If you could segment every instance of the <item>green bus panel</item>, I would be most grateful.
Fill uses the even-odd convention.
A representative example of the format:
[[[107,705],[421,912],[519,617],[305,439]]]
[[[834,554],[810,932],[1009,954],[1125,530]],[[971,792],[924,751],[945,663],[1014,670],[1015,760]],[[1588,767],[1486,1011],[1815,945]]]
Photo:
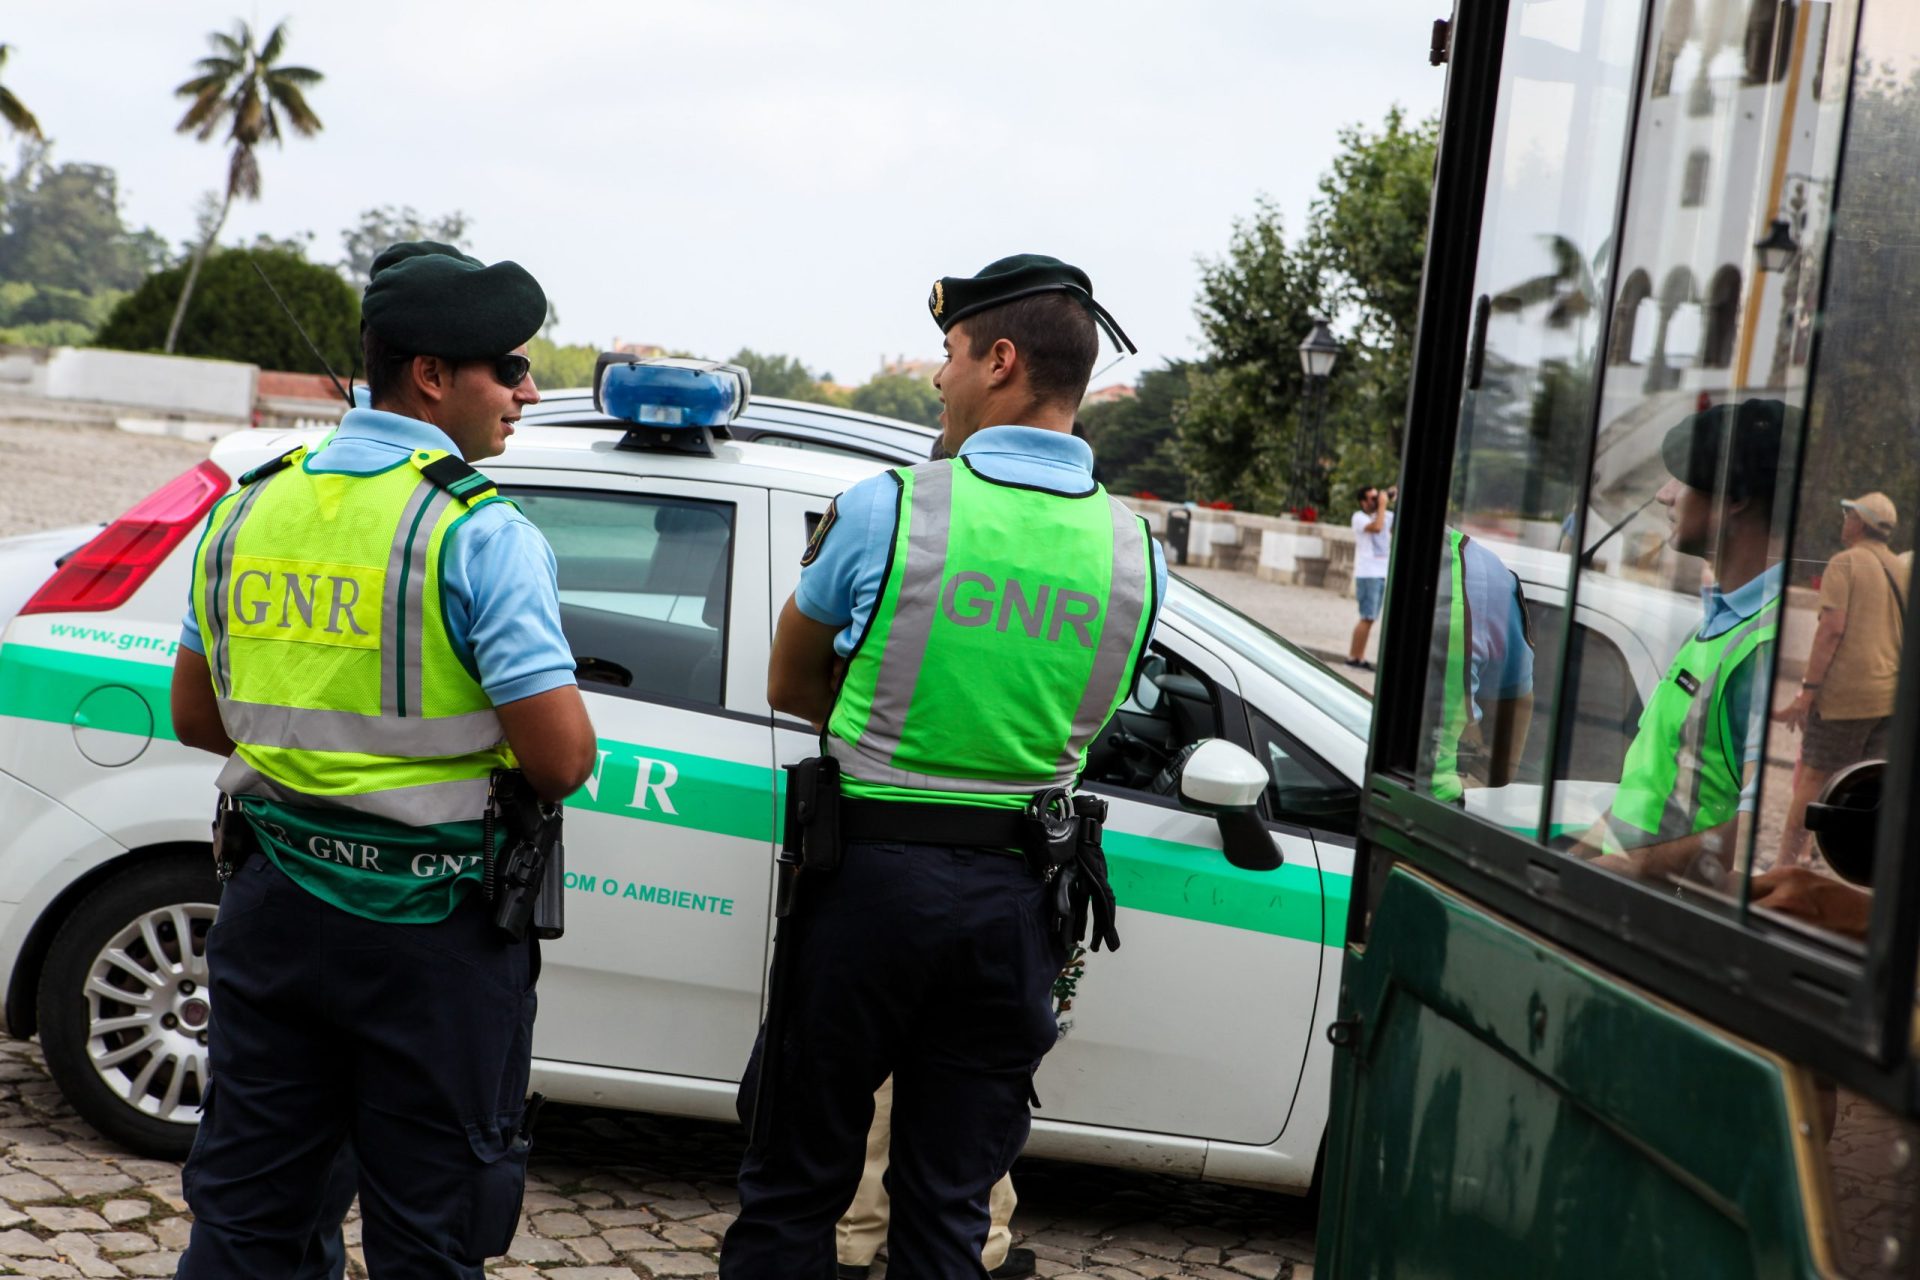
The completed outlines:
[[[1648,1280],[1818,1276],[1792,1134],[1806,1115],[1789,1105],[1790,1082],[1780,1064],[1615,981],[1416,875],[1397,867],[1389,876],[1365,948],[1347,956],[1318,1249],[1317,1275],[1336,1277],[1538,1277]]]

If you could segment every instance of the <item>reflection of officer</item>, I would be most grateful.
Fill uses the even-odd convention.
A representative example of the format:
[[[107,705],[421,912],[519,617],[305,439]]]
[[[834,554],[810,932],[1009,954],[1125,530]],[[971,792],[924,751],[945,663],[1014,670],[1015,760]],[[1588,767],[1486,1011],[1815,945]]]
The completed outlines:
[[[1684,554],[1706,557],[1714,570],[1715,584],[1703,593],[1705,615],[1695,635],[1681,648],[1645,707],[1608,815],[1582,842],[1610,854],[1627,854],[1636,874],[1663,877],[1690,872],[1711,881],[1733,866],[1737,852],[1745,847],[1753,810],[1767,699],[1754,685],[1767,672],[1778,631],[1783,568],[1773,534],[1772,510],[1782,435],[1797,424],[1798,412],[1777,400],[1750,399],[1737,406],[1724,404],[1691,416],[1671,429],[1663,441],[1662,458],[1673,478],[1656,495],[1668,511],[1671,546]]]
[[[396,244],[376,259],[362,309],[371,409],[354,409],[322,447],[263,466],[215,508],[194,563],[192,597],[172,686],[173,717],[180,741],[229,756],[218,786],[244,816],[253,851],[226,888],[209,946],[212,994],[211,1085],[183,1186],[196,1218],[181,1277],[294,1275],[312,1232],[330,1166],[348,1138],[357,1152],[367,1263],[375,1276],[480,1277],[483,1259],[504,1251],[516,1227],[528,1148],[522,1130],[538,959],[533,944],[506,942],[477,894],[491,771],[517,763],[540,794],[557,801],[588,776],[595,746],[560,627],[553,555],[538,531],[465,462],[499,454],[523,407],[538,400],[521,347],[546,318],[545,296],[530,275],[512,262],[486,267],[444,245]]]
[[[1443,801],[1458,801],[1468,785],[1504,786],[1512,780],[1528,731],[1532,709],[1533,647],[1524,594],[1517,576],[1490,550],[1457,530],[1448,530],[1447,569],[1438,606],[1446,626],[1434,628],[1442,700],[1433,729],[1431,792]]]
[[[797,590],[780,618],[768,681],[772,706],[817,724],[841,770],[842,866],[833,873],[802,876],[785,989],[762,1104],[772,1112],[741,1165],[739,1218],[727,1234],[720,1267],[729,1280],[834,1274],[834,1225],[859,1184],[876,1086],[893,1074],[889,1250],[892,1268],[919,1277],[982,1277],[990,1189],[1008,1170],[1028,1135],[1031,1076],[1057,1036],[1049,989],[1067,954],[1052,912],[1053,893],[1017,854],[1022,808],[1037,792],[1076,781],[1089,743],[1128,692],[1160,598],[1165,568],[1142,522],[1092,480],[1090,448],[1069,433],[1099,348],[1095,319],[1113,331],[1084,273],[1054,259],[1025,254],[935,285],[929,307],[946,334],[947,360],[939,375],[945,438],[958,457],[885,473],[848,489],[816,531]],[[764,1035],[741,1095],[754,1099]],[[845,682],[835,689],[836,659],[846,659]]]

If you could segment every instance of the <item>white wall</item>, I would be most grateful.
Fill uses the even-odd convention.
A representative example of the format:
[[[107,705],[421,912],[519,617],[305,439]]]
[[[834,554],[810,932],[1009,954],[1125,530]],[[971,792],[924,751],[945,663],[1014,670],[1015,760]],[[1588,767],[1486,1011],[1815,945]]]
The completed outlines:
[[[97,349],[54,348],[46,360],[44,385],[31,389],[48,398],[90,401],[137,407],[162,414],[246,420],[251,419],[257,370],[249,364]]]

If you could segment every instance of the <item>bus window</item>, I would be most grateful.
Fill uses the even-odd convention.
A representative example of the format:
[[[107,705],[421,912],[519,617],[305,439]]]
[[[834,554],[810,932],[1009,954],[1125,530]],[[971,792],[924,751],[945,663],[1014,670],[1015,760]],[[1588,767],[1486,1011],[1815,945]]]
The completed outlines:
[[[1534,678],[1536,655],[1561,651],[1568,611],[1554,609],[1529,626],[1528,598],[1566,597],[1571,569],[1568,547],[1605,303],[1611,289],[1617,180],[1626,144],[1641,5],[1627,0],[1582,0],[1568,4],[1513,6],[1508,26],[1476,274],[1474,312],[1448,508],[1449,538],[1436,558],[1410,568],[1437,580],[1438,605],[1427,668],[1416,782],[1424,791],[1499,824],[1532,835],[1541,823],[1542,778],[1520,775],[1529,741],[1550,741],[1556,690]]]
[[[1815,97],[1830,5],[1778,6],[1775,0],[1728,0],[1705,11],[1712,21],[1674,21],[1685,0],[1656,5],[1652,70],[1636,124],[1608,347],[1602,365],[1577,555],[1576,613],[1626,620],[1651,658],[1639,693],[1643,709],[1617,771],[1598,777],[1584,719],[1564,716],[1556,726],[1552,826],[1559,846],[1606,869],[1659,884],[1684,882],[1705,900],[1732,909],[1762,821],[1761,794],[1775,790],[1767,747],[1775,669],[1795,584],[1786,549],[1802,487],[1796,471],[1807,432],[1810,340],[1830,225],[1843,105]],[[1561,699],[1584,706],[1586,682],[1612,680],[1606,669],[1583,665]],[[1738,39],[1757,24],[1780,24],[1765,43]],[[1775,60],[1764,75],[1752,74],[1756,46]],[[1760,856],[1770,864],[1779,842],[1770,830]]]
[[[1911,6],[1877,6],[1862,18],[1859,76],[1840,171],[1847,188],[1833,221],[1831,248],[1824,261],[1795,253],[1773,279],[1772,290],[1804,313],[1803,294],[1824,295],[1818,350],[1811,350],[1811,321],[1788,323],[1770,356],[1788,379],[1813,363],[1807,444],[1789,550],[1780,656],[1770,698],[1772,721],[1762,788],[1754,897],[1762,910],[1856,939],[1864,933],[1874,870],[1873,826],[1908,621],[1914,521],[1920,511],[1920,385],[1912,375],[1912,353],[1920,336],[1920,256],[1912,246],[1914,171],[1920,160],[1920,19]],[[1825,208],[1828,198],[1817,183],[1789,187],[1782,217],[1793,228],[1805,209]]]

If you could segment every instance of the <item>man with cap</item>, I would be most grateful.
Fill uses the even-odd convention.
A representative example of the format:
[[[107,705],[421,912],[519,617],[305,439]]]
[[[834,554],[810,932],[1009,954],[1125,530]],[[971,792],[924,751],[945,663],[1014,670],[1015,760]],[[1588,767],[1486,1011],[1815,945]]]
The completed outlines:
[[[1809,834],[1805,826],[1806,809],[1836,771],[1863,759],[1884,758],[1898,681],[1910,566],[1887,545],[1898,523],[1895,505],[1884,493],[1876,492],[1842,502],[1842,550],[1829,561],[1820,581],[1819,621],[1797,697],[1774,713],[1775,721],[1803,731],[1801,754],[1794,777],[1793,794],[1778,860],[1791,867],[1804,859]]]
[[[1783,441],[1798,435],[1800,412],[1778,400],[1756,398],[1706,409],[1677,423],[1663,439],[1662,459],[1672,478],[1655,495],[1668,512],[1670,547],[1708,560],[1715,582],[1702,591],[1704,614],[1699,628],[1670,663],[1665,677],[1646,704],[1608,813],[1582,838],[1583,851],[1629,874],[1656,879],[1689,876],[1714,884],[1735,868],[1748,844],[1757,791],[1757,775],[1767,703],[1763,681],[1778,634],[1783,565],[1773,519],[1774,493]]]
[[[542,799],[560,801],[589,774],[596,746],[560,626],[554,558],[541,533],[468,464],[500,453],[524,406],[539,400],[522,347],[547,317],[545,294],[517,263],[485,265],[442,244],[396,244],[376,258],[361,312],[371,407],[353,409],[316,449],[299,448],[253,471],[213,510],[198,552],[171,694],[178,740],[228,758],[220,777],[222,904],[208,944],[211,998],[210,1082],[182,1186],[196,1221],[178,1274],[186,1278],[293,1276],[318,1228],[330,1170],[349,1139],[358,1158],[366,1263],[374,1277],[481,1277],[484,1259],[504,1251],[516,1227],[529,1145],[525,1109],[538,961],[536,943],[501,934],[482,895],[483,831],[495,771],[517,768]]]
[[[1164,589],[1164,559],[1140,520],[1093,481],[1091,449],[1070,432],[1105,331],[1125,342],[1081,271],[1051,257],[1022,254],[935,284],[927,305],[945,335],[946,361],[936,379],[949,458],[880,474],[844,492],[819,525],[775,634],[767,694],[774,708],[822,727],[824,758],[805,763],[837,781],[805,807],[804,866],[775,960],[776,993],[740,1093],[754,1133],[739,1174],[740,1214],[726,1236],[719,1270],[729,1280],[834,1276],[835,1224],[859,1185],[876,1088],[892,1073],[889,1270],[902,1277],[983,1277],[990,1195],[1026,1142],[1033,1073],[1058,1036],[1049,994],[1076,926],[1055,913],[1062,897],[1090,912],[1098,938],[1116,942],[1090,797],[1072,795],[1089,743],[1129,692]],[[827,839],[821,812],[837,812],[838,839]]]

